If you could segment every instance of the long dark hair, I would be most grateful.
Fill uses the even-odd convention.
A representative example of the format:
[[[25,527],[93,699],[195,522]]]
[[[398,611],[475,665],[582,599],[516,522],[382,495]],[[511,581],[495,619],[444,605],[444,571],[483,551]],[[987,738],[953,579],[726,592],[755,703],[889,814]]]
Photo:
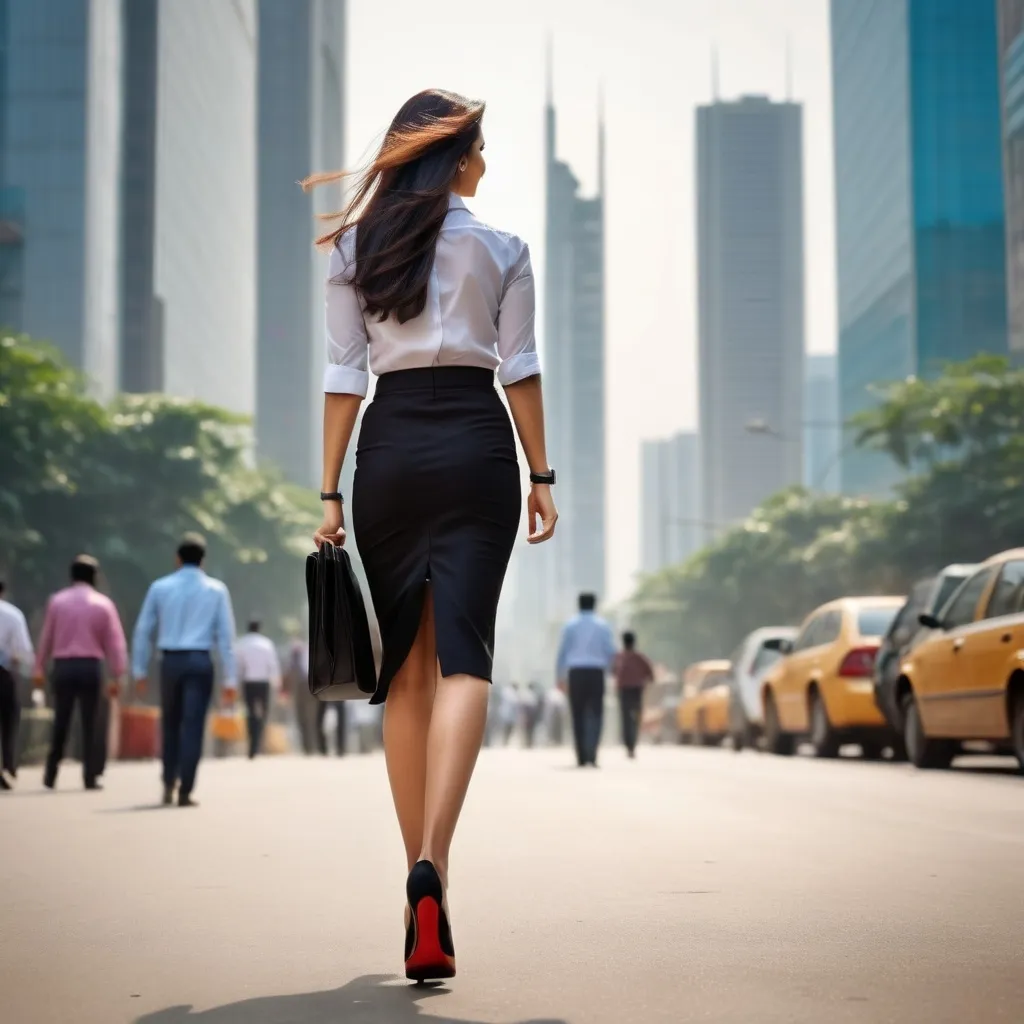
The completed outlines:
[[[339,213],[325,215],[325,220],[340,220],[341,224],[317,240],[318,245],[338,246],[346,231],[357,225],[356,255],[352,278],[368,313],[382,321],[394,314],[400,324],[417,317],[424,309],[437,240],[448,211],[449,192],[461,162],[479,136],[485,105],[450,92],[431,88],[410,98],[397,113],[373,162],[359,174],[349,204]],[[312,175],[301,184],[305,190],[344,178],[348,172]]]

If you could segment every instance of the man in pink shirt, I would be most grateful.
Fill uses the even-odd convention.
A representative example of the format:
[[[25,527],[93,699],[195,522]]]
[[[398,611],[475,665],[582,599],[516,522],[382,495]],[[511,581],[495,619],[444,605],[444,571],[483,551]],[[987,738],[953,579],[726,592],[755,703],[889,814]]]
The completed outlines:
[[[112,601],[95,589],[99,563],[89,555],[79,555],[71,565],[71,585],[50,597],[38,650],[34,679],[36,687],[43,686],[45,666],[52,659],[51,682],[55,706],[52,741],[44,776],[44,786],[54,788],[76,701],[80,704],[82,728],[83,774],[86,789],[97,789],[94,729],[102,690],[104,660],[116,681],[125,673],[127,662],[125,637],[117,610]]]

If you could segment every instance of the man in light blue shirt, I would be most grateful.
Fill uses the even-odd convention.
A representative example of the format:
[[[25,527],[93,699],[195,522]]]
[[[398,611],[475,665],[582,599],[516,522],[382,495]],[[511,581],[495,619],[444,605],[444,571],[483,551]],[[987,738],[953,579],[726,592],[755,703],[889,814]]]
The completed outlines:
[[[585,593],[579,596],[579,614],[564,626],[558,655],[557,674],[560,687],[568,692],[578,766],[597,766],[597,752],[603,726],[605,674],[610,668],[617,652],[613,633],[608,623],[596,614],[596,595]]]
[[[176,786],[178,806],[195,806],[191,796],[201,755],[206,722],[214,681],[212,650],[219,652],[226,700],[233,701],[237,688],[234,649],[235,626],[230,597],[226,585],[206,575],[202,568],[207,542],[200,534],[185,534],[177,550],[177,571],[154,582],[148,590],[133,635],[132,667],[139,690],[144,688],[153,651],[153,636],[161,656],[160,676],[162,713],[163,803],[168,806],[174,802]]]

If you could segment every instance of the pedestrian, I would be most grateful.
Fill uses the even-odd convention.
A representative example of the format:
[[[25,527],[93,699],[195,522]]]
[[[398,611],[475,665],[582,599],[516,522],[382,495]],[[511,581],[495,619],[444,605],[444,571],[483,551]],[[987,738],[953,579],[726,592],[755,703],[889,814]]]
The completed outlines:
[[[515,683],[502,686],[500,692],[500,706],[499,710],[501,729],[502,745],[507,747],[510,743],[519,720],[519,702]]]
[[[528,749],[532,749],[535,744],[536,730],[539,722],[541,710],[541,697],[537,683],[531,683],[520,690],[520,700],[524,746]]]
[[[316,732],[317,748],[320,754],[326,756],[329,749],[327,723],[327,717],[330,710],[334,710],[335,756],[344,756],[347,751],[347,717],[346,702],[342,701],[329,702],[317,701],[316,718]]]
[[[102,788],[97,779],[97,743],[95,733],[104,680],[104,661],[111,675],[111,694],[116,695],[118,683],[127,668],[126,641],[120,617],[112,600],[96,589],[100,562],[84,553],[75,558],[70,567],[71,585],[51,596],[47,608],[37,654],[33,682],[39,690],[44,686],[46,666],[52,662],[50,679],[54,703],[54,721],[50,747],[42,784],[52,790],[55,786],[76,703],[79,708],[81,724],[81,752],[84,786],[88,791]]]
[[[18,693],[17,673],[21,671],[27,673],[31,672],[34,655],[26,620],[22,611],[5,598],[6,588],[5,582],[0,579],[0,790],[11,790],[14,786],[17,773],[17,757],[20,717],[20,705]]]
[[[272,641],[261,632],[261,623],[257,618],[249,621],[247,633],[238,640],[235,649],[236,670],[247,712],[248,750],[249,759],[254,759],[261,748],[263,736],[272,708],[272,699],[281,688],[281,670],[276,647]]]
[[[155,636],[160,659],[163,779],[163,805],[168,806],[174,802],[176,788],[178,806],[196,806],[192,796],[202,750],[206,720],[214,684],[213,652],[218,651],[223,675],[223,701],[226,707],[234,706],[237,687],[233,645],[235,630],[230,594],[223,583],[208,576],[202,568],[206,553],[206,541],[199,533],[186,533],[177,549],[177,570],[155,581],[149,588],[138,617],[133,636],[133,666],[138,692],[145,691]]]
[[[636,635],[628,630],[622,637],[623,650],[615,657],[614,672],[619,703],[622,738],[630,758],[635,757],[645,687],[654,680],[654,672],[652,664],[643,654],[636,650]]]
[[[288,650],[285,686],[292,699],[292,706],[303,752],[307,755],[313,755],[319,751],[318,728],[318,715],[322,702],[318,701],[310,692],[308,684],[309,658],[309,646],[306,640],[298,636],[293,636]]]
[[[456,973],[445,902],[450,844],[482,741],[492,669],[497,605],[521,516],[520,474],[512,425],[494,386],[496,370],[532,474],[527,526],[531,544],[550,539],[557,519],[545,446],[540,368],[534,334],[534,283],[528,247],[513,235],[487,227],[470,212],[463,197],[473,197],[485,168],[481,122],[485,106],[444,91],[428,90],[410,99],[396,115],[375,158],[355,188],[339,229],[319,240],[329,246],[323,484],[324,518],[316,543],[345,541],[343,507],[336,486],[371,368],[378,376],[373,404],[362,419],[353,497],[353,524],[382,638],[383,656],[374,703],[385,703],[384,740],[388,774],[409,865],[406,976],[417,980],[450,977]],[[340,178],[341,174],[309,179],[307,186]]]
[[[567,697],[563,690],[558,685],[547,689],[544,702],[545,723],[548,745],[560,746],[564,743],[565,723],[567,712]]]
[[[578,766],[597,766],[597,754],[603,727],[605,684],[605,675],[611,666],[616,650],[612,631],[607,622],[596,614],[596,596],[590,592],[579,595],[579,612],[563,629],[558,656],[557,675],[560,687],[568,694]]]

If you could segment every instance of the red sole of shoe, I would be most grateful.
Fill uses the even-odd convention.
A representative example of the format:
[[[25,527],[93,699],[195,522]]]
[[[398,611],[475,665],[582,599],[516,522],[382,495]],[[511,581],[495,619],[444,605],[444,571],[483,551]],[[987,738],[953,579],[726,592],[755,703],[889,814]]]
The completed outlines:
[[[415,914],[415,941],[412,954],[406,962],[406,976],[408,980],[418,981],[443,980],[455,977],[456,972],[455,961],[442,950],[440,942],[440,907],[433,898],[425,897],[419,901]]]

